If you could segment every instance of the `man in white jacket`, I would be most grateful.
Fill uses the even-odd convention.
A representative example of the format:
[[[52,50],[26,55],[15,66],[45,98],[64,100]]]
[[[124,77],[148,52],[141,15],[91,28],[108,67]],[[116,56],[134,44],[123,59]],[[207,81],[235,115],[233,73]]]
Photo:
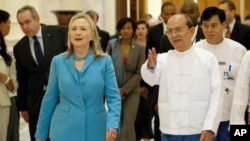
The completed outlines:
[[[201,26],[206,39],[201,41],[197,42],[195,46],[202,48],[214,54],[219,62],[219,66],[221,78],[222,87],[221,91],[221,95],[223,95],[224,102],[222,116],[216,138],[216,141],[230,141],[229,124],[230,115],[232,100],[234,93],[234,86],[239,67],[242,59],[247,50],[244,46],[237,42],[228,38],[224,38],[223,33],[226,26],[225,19],[226,21],[226,15],[224,11],[216,7],[207,7],[203,12],[201,16]]]
[[[241,63],[237,77],[237,81],[236,81],[234,93],[231,110],[230,123],[232,125],[246,125],[246,124],[250,125],[250,110],[248,106],[248,118],[245,122],[245,111],[247,107],[247,104],[249,107],[250,103],[250,51],[248,51],[244,56]],[[247,124],[246,122],[247,120]]]
[[[214,55],[205,50],[194,47],[191,40],[194,30],[191,19],[187,15],[181,14],[176,14],[170,18],[167,24],[167,36],[173,46],[174,46],[175,50],[171,50],[167,53],[157,54],[154,48],[150,49],[148,53],[148,58],[141,68],[142,79],[150,85],[159,85],[159,96],[158,101],[160,122],[160,126],[162,141],[170,141],[174,140],[189,141],[197,140],[204,141],[212,141],[214,136],[216,133],[219,125],[222,106],[222,96],[220,95],[221,85],[220,75],[218,66],[218,62]]]

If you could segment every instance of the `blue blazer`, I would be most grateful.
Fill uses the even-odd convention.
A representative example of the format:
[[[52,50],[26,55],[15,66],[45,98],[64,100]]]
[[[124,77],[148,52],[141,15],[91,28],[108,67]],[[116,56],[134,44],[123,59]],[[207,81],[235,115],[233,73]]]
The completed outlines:
[[[48,87],[44,97],[42,103],[36,134],[36,138],[44,139],[47,138],[48,131],[51,140],[67,141],[104,141],[106,136],[106,129],[111,128],[119,128],[121,105],[121,101],[113,66],[110,56],[106,55],[99,58],[94,58],[90,47],[91,54],[86,58],[84,66],[81,72],[77,71],[74,65],[74,60],[72,55],[66,59],[67,53],[61,54],[53,58],[51,66]],[[108,109],[107,113],[103,100],[104,94],[106,99]]]

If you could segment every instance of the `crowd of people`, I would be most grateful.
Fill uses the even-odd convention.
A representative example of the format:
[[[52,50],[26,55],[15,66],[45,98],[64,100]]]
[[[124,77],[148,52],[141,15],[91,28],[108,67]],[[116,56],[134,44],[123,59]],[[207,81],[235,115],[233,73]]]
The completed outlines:
[[[180,11],[176,11],[176,6],[170,2],[163,3],[161,7],[161,22],[153,22],[150,13],[147,19],[136,20],[130,17],[122,17],[117,21],[116,28],[117,33],[111,36],[107,31],[100,29],[97,25],[99,17],[98,13],[93,10],[77,13],[71,18],[67,27],[58,25],[46,25],[41,23],[37,10],[32,6],[26,5],[17,10],[16,17],[21,29],[25,35],[13,46],[13,56],[8,52],[4,38],[10,32],[10,14],[6,11],[0,10],[0,120],[0,141],[19,141],[19,120],[20,116],[29,124],[30,141],[80,141],[151,141],[173,141],[177,140],[186,141],[230,141],[229,125],[250,124],[250,112],[248,108],[250,96],[250,65],[250,28],[247,24],[247,16],[244,24],[236,19],[236,8],[233,2],[229,0],[222,0],[217,7],[211,6],[200,11],[197,3],[188,0],[180,6]],[[154,124],[152,128],[152,119]]]

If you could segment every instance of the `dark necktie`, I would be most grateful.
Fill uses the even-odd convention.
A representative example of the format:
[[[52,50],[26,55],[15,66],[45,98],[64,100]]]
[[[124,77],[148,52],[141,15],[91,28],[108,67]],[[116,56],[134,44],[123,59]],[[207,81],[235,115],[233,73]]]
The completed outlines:
[[[230,26],[226,26],[226,32],[225,36],[226,38],[230,38],[231,34]]]
[[[35,36],[33,37],[34,41],[34,49],[36,58],[39,66],[42,67],[43,67],[44,63],[44,56],[41,49],[41,46],[37,38],[37,36]]]

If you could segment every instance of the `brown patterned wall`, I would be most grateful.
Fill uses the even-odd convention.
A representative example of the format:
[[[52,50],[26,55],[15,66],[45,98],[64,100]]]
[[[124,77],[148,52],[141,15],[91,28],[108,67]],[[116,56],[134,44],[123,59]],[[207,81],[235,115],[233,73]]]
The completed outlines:
[[[243,19],[245,19],[246,15],[250,15],[250,0],[245,0],[245,4],[244,15]]]
[[[138,0],[138,5],[139,4],[138,6],[136,2],[137,0],[130,0],[130,14],[132,18],[136,20],[143,19],[145,16],[147,12],[147,0]],[[117,21],[122,17],[127,16],[127,4],[126,0],[116,0],[116,21]]]
[[[148,5],[147,4],[147,0],[138,0],[139,2],[139,6],[136,5],[136,0],[130,0],[130,4],[131,8],[130,10],[131,16],[132,17],[136,20],[144,18],[145,14],[147,13],[147,9]],[[116,21],[120,18],[124,16],[127,16],[127,5],[126,0],[116,0]],[[200,11],[201,13],[206,7],[211,6],[218,6],[221,0],[198,0],[198,3]],[[168,2],[173,2],[176,6],[177,14],[180,10],[180,6],[187,0],[162,0],[162,4],[164,2],[170,1]],[[247,14],[250,14],[250,0],[245,0],[244,17],[241,18],[244,19]],[[236,13],[239,14],[240,14],[240,0],[231,0],[235,3],[236,9]],[[160,6],[159,9],[161,8]]]
[[[127,4],[126,0],[116,0],[116,21],[117,21],[122,17],[127,16]]]
[[[198,3],[200,11],[201,13],[206,7],[211,6],[218,6],[220,1],[222,0],[198,0]],[[187,0],[162,0],[162,2],[164,2],[168,1],[172,2],[176,5],[177,11],[178,13],[180,8],[180,6]],[[248,14],[250,14],[250,0],[245,0],[244,17],[241,18],[245,19],[243,18]],[[239,14],[240,14],[240,0],[232,0],[234,3],[236,7],[236,13]]]

